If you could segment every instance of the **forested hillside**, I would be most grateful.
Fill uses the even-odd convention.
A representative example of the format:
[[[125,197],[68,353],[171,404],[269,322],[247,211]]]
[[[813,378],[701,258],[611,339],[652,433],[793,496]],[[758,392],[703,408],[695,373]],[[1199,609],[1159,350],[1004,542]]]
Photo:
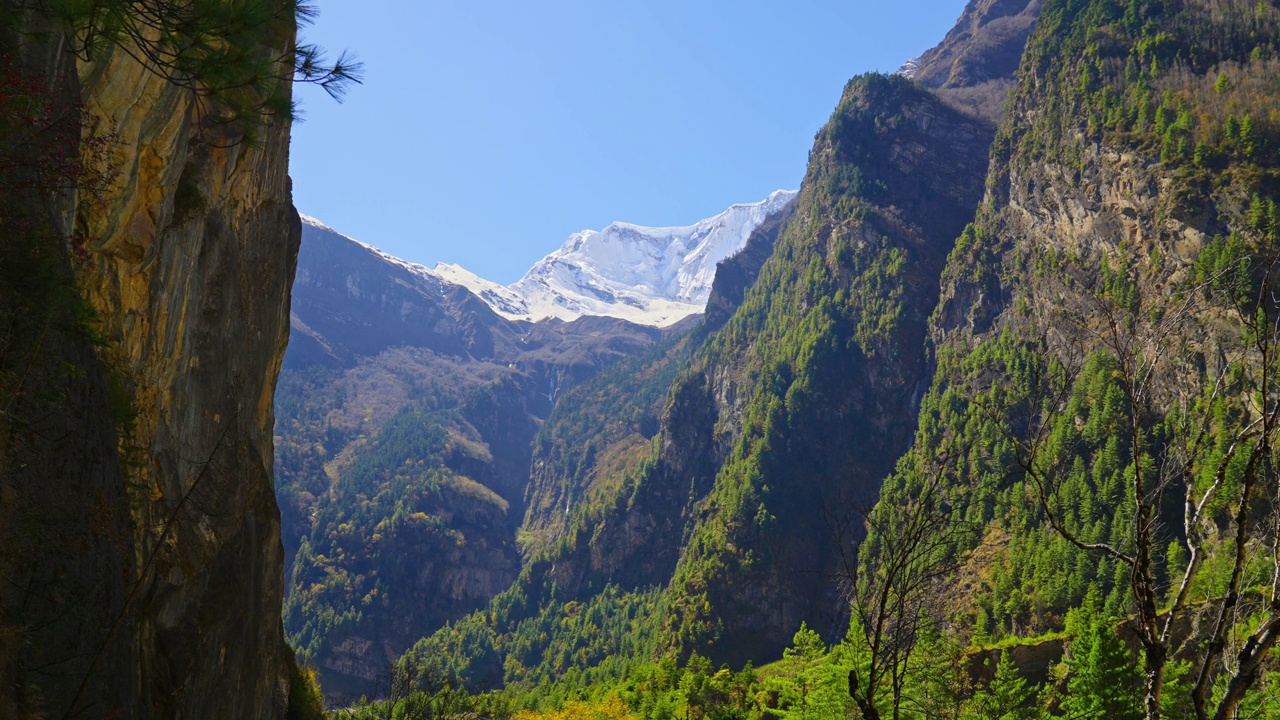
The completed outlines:
[[[1272,469],[1275,402],[1275,229],[1272,210],[1277,186],[1277,9],[1268,3],[1199,2],[1159,3],[1047,2],[1023,62],[1021,91],[1012,100],[1009,124],[997,139],[987,201],[952,253],[932,328],[939,368],[923,406],[915,446],[886,484],[871,527],[882,529],[861,549],[866,581],[854,606],[864,611],[858,637],[874,642],[879,622],[901,620],[903,613],[923,613],[961,647],[1067,630],[1080,643],[1086,635],[1071,619],[1086,614],[1104,624],[1094,644],[1116,643],[1109,625],[1119,624],[1130,644],[1113,648],[1112,698],[1077,674],[1061,708],[1148,715],[1233,717],[1276,707],[1263,686],[1278,622],[1272,559],[1279,501]],[[897,529],[929,522],[930,540],[920,544]],[[902,604],[893,612],[871,609],[871,599],[887,594]],[[912,581],[891,577],[893,559],[904,558]]]

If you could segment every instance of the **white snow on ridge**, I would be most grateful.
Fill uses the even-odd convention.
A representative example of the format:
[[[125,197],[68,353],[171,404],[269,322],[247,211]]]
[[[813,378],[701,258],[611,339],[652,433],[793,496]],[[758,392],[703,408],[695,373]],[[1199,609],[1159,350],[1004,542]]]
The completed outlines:
[[[568,320],[587,315],[616,317],[647,325],[666,326],[705,309],[718,262],[740,251],[754,229],[796,197],[796,191],[778,190],[761,202],[735,205],[716,216],[688,226],[652,228],[615,221],[601,231],[587,230],[572,234],[562,247],[535,264],[522,279],[506,287],[484,280],[454,265],[438,264],[435,270],[444,280],[465,286],[487,301],[495,311],[511,319],[536,320],[552,317]]]
[[[355,244],[367,250],[387,263],[401,267],[416,275],[426,278],[436,283],[443,279],[439,274],[423,265],[410,262],[389,254],[373,246],[341,233],[328,226],[318,219],[303,213],[299,212],[300,219],[302,223],[338,236]]]
[[[664,327],[705,309],[718,262],[740,251],[753,231],[769,217],[779,211],[797,195],[797,191],[778,190],[761,202],[734,205],[720,214],[688,226],[652,228],[621,222],[612,223],[601,231],[587,230],[572,234],[563,246],[536,263],[518,282],[505,286],[479,277],[458,265],[439,263],[432,269],[399,259],[359,242],[387,261],[433,279],[465,287],[486,302],[497,313],[513,320],[535,321],[553,317],[568,321],[586,315],[615,317],[646,325]],[[303,214],[303,222],[333,232],[321,222]]]

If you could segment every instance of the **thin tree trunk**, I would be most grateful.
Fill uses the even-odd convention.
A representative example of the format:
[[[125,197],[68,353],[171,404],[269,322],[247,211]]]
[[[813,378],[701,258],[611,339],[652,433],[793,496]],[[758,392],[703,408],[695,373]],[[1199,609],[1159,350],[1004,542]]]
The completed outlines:
[[[1280,638],[1280,615],[1274,612],[1259,630],[1245,644],[1238,656],[1239,663],[1237,672],[1230,680],[1214,716],[1214,720],[1230,720],[1236,717],[1238,709],[1246,694],[1256,683],[1262,670],[1262,663]]]
[[[1146,649],[1144,656],[1144,707],[1147,720],[1159,720],[1161,716],[1162,696],[1165,677],[1165,668],[1167,660],[1167,652],[1163,644]]]

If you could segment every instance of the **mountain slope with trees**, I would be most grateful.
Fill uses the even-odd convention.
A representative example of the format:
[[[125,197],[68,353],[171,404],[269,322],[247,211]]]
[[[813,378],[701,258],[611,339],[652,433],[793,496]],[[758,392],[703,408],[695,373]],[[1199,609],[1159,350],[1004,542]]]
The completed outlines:
[[[837,639],[847,621],[841,608],[860,531],[856,509],[871,506],[880,480],[910,443],[917,404],[932,370],[923,345],[947,253],[983,197],[993,122],[960,111],[904,78],[872,75],[852,80],[831,120],[816,138],[808,173],[792,213],[775,227],[763,227],[741,256],[721,264],[707,322],[667,352],[619,365],[618,377],[602,376],[566,396],[539,436],[529,511],[521,534],[525,561],[519,581],[482,612],[460,621],[414,647],[402,663],[417,676],[528,688],[556,680],[581,688],[626,674],[652,657],[706,655],[716,663],[776,658],[805,619]]]
[[[292,334],[276,398],[276,491],[280,502],[288,585],[284,612],[285,632],[304,660],[318,667],[325,689],[333,695],[362,692],[415,640],[483,605],[513,582],[521,566],[515,536],[524,514],[533,440],[541,422],[573,387],[616,362],[688,331],[689,321],[662,330],[602,316],[534,323],[505,320],[474,294],[356,242],[310,219],[305,220],[291,315]]]
[[[1276,59],[1280,12],[1270,3],[1047,2],[1023,60],[1021,86],[995,147],[987,200],[951,255],[932,329],[939,367],[923,408],[915,446],[886,484],[871,527],[882,529],[861,548],[865,582],[858,590],[859,640],[900,646],[912,635],[902,618],[923,613],[963,646],[1067,630],[1078,642],[1111,643],[1108,680],[1090,679],[1079,657],[1061,709],[1123,717],[1231,717],[1244,708],[1263,709],[1278,627],[1273,556],[1279,502],[1273,468],[1276,233],[1270,211],[1277,188]],[[920,544],[896,529],[928,517],[935,539]],[[897,696],[865,675],[857,693],[896,705]],[[1070,625],[1078,614],[1095,616],[1095,636]],[[1132,640],[1128,647],[1113,639],[1113,624]],[[879,663],[888,670],[904,660],[886,654]],[[891,578],[892,557],[908,569]],[[871,600],[892,597],[888,612]]]

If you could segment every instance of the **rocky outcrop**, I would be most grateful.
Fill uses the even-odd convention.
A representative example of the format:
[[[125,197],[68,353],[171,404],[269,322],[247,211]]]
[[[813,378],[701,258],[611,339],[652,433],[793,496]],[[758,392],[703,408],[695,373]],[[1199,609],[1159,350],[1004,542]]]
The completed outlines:
[[[955,107],[995,123],[1002,121],[1004,107],[1009,93],[1015,86],[1014,75],[1020,64],[1025,46],[1040,12],[1041,0],[970,0],[957,23],[941,43],[904,67],[903,73],[935,92]]]
[[[27,378],[20,391],[55,396],[67,391],[39,453],[66,459],[42,470],[50,483],[80,496],[47,525],[83,555],[66,558],[73,584],[92,590],[42,595],[30,584],[27,597],[44,599],[48,611],[84,616],[84,635],[72,643],[65,623],[48,628],[10,602],[4,620],[25,629],[16,664],[25,670],[27,712],[105,717],[283,718],[289,691],[281,617],[283,558],[272,481],[272,394],[287,340],[289,292],[300,235],[287,174],[289,118],[272,118],[246,139],[243,124],[214,123],[194,92],[139,63],[127,39],[88,62],[67,50],[74,44],[38,17],[29,17],[18,44],[30,71],[50,78],[83,114],[85,135],[110,138],[103,158],[115,175],[114,183],[62,204],[49,231],[64,258],[67,281],[81,298],[79,325],[62,329],[58,357],[68,375]],[[25,495],[22,470],[5,476],[6,510],[24,518],[49,501]],[[262,54],[288,58],[293,35],[293,12],[283,10],[276,27],[264,28]],[[41,657],[67,651],[79,658],[54,673],[39,668]],[[83,248],[64,242],[72,233],[85,240]],[[274,72],[287,78],[293,68],[280,63]]]
[[[289,291],[300,233],[287,178],[288,122],[265,128],[261,145],[203,145],[189,97],[119,54],[111,60],[85,69],[85,93],[95,114],[115,120],[133,175],[103,209],[86,203],[81,216],[98,241],[77,280],[101,315],[107,361],[122,375],[137,414],[133,435],[142,461],[132,469],[131,484],[146,500],[137,514],[137,547],[150,568],[135,580],[144,586],[139,614],[144,703],[157,717],[278,717],[283,711],[285,676],[280,618],[282,557],[272,479],[273,388],[287,340]],[[185,198],[197,207],[175,207],[179,181],[195,184],[200,199]]]
[[[913,80],[932,88],[971,86],[994,80],[1010,80],[1021,63],[1023,50],[1040,10],[1040,0],[970,0],[954,28],[946,36],[941,43],[922,54],[909,74]]]

